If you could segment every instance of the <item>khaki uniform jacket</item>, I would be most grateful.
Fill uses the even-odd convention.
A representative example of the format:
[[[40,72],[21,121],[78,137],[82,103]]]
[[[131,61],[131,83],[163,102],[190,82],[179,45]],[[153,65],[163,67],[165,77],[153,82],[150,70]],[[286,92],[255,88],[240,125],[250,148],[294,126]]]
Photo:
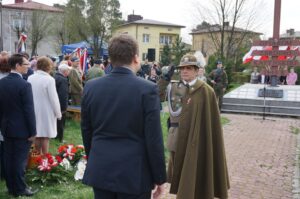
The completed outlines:
[[[81,76],[78,70],[73,68],[70,72],[68,78],[69,76],[69,84],[70,82],[69,93],[72,94],[81,94],[83,90],[82,81]]]
[[[219,75],[216,68],[215,70],[214,70],[209,74],[208,79],[209,81],[213,80],[217,83],[213,85],[214,91],[215,91],[217,96],[223,95],[223,89],[226,88],[227,88],[228,84],[228,79],[226,71],[223,69],[222,68],[222,73],[220,74]]]
[[[99,67],[98,66],[94,66],[88,70],[86,77],[86,81],[88,81],[95,78],[100,77],[104,75],[104,71]]]
[[[219,111],[215,95],[211,87],[205,83],[198,80],[195,85],[190,87],[185,98],[183,100],[182,110],[179,122],[179,129],[178,140],[176,149],[173,176],[171,184],[170,193],[177,194],[177,199],[212,199],[216,197],[224,199],[228,197],[229,181],[225,154],[222,129]]]

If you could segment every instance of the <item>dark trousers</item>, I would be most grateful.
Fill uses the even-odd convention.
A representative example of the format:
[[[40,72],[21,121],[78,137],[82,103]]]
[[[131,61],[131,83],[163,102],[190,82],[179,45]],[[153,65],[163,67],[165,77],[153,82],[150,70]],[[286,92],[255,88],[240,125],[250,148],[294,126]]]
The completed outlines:
[[[4,169],[4,159],[3,155],[4,157],[3,151],[4,153],[4,142],[2,141],[0,141],[0,180],[4,180],[4,172],[5,174]]]
[[[57,134],[56,138],[59,139],[60,143],[61,142],[63,141],[63,137],[65,124],[66,117],[66,113],[64,113],[66,112],[62,113],[62,117],[61,120],[57,120]]]
[[[222,88],[218,89],[215,89],[215,92],[218,104],[219,110],[221,113],[221,109],[223,101],[223,97],[224,93]]]
[[[221,112],[222,105],[223,101],[223,95],[219,95],[221,96],[217,96],[218,103],[219,111]]]
[[[6,138],[5,136],[4,141],[4,163],[5,175],[6,185],[9,193],[13,194],[17,194],[24,191],[26,189],[27,185],[25,182],[25,170],[27,163],[29,151],[32,143],[26,139],[18,139]]]
[[[150,199],[151,197],[151,191],[137,195],[134,195],[122,193],[118,193],[105,190],[101,189],[93,188],[95,197],[95,199]]]

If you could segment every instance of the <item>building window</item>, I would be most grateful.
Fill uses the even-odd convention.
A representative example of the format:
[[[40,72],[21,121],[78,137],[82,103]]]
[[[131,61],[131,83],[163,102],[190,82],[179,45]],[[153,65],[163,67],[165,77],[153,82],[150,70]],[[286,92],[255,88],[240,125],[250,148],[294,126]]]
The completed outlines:
[[[128,34],[128,32],[122,32],[122,34]]]
[[[147,58],[147,53],[142,53],[142,59],[144,62]]]
[[[22,27],[22,20],[20,19],[14,19],[13,22],[13,27],[16,29],[21,29]]]
[[[143,34],[143,42],[145,43],[149,43],[150,39],[150,35],[148,34]]]
[[[149,29],[149,27],[144,27],[144,29]]]
[[[168,31],[172,31],[172,28],[168,28]]]
[[[168,35],[161,35],[160,38],[160,44],[171,44],[172,42],[172,36]]]

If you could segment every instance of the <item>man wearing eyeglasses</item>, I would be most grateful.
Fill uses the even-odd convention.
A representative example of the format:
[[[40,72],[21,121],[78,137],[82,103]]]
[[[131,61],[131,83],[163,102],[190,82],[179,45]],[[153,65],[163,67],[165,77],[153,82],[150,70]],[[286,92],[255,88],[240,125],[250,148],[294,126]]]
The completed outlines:
[[[195,56],[191,55],[186,55],[182,57],[179,67],[181,80],[177,85],[186,89],[178,89],[180,92],[174,96],[182,95],[177,101],[175,97],[168,98],[172,101],[170,114],[171,116],[177,116],[177,128],[178,133],[177,138],[173,143],[175,143],[173,153],[171,153],[172,163],[172,172],[168,172],[171,184],[170,193],[177,194],[177,199],[210,199],[215,197],[224,199],[228,197],[227,191],[229,188],[229,182],[225,154],[222,129],[216,96],[212,88],[204,82],[197,79],[199,64]],[[172,86],[170,91],[172,94]],[[172,103],[175,103],[173,107]]]
[[[26,74],[30,65],[27,59],[22,54],[14,54],[8,60],[11,70],[10,74],[0,80],[0,126],[4,139],[4,165],[6,185],[8,190],[8,193],[16,197],[21,196],[32,196],[36,192],[27,187],[25,180],[25,169],[30,148],[36,134],[36,127],[34,109],[32,89],[30,84],[22,78],[22,74]]]

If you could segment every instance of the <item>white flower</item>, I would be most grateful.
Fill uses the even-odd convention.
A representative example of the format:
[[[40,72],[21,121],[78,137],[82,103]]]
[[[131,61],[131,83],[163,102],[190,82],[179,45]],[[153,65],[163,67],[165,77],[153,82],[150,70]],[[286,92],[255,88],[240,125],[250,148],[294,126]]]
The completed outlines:
[[[66,158],[64,158],[60,164],[62,166],[67,170],[72,170],[71,165],[68,159]]]
[[[84,159],[82,159],[78,162],[77,166],[77,170],[74,176],[75,180],[82,180],[83,178],[84,172],[86,168],[86,163],[88,162]]]

